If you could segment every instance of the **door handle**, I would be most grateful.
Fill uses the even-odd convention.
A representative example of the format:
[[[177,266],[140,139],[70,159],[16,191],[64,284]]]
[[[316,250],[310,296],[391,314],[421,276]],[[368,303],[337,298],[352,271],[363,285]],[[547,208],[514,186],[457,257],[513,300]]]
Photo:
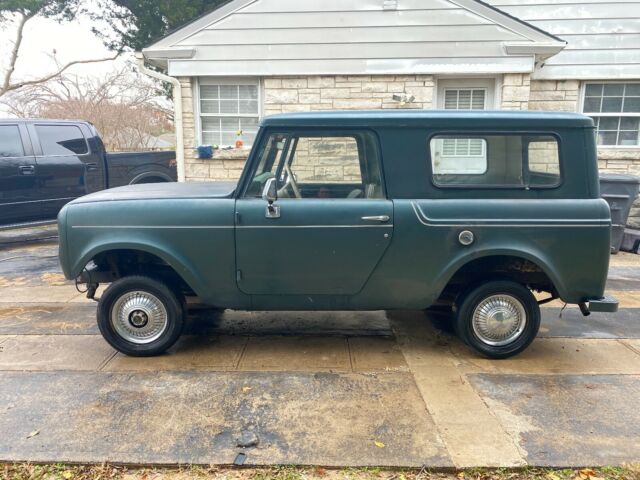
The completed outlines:
[[[30,176],[35,174],[35,167],[33,166],[19,166],[18,169],[19,169],[19,173],[22,175]]]
[[[367,221],[372,221],[385,222],[389,221],[390,217],[387,215],[382,215],[378,216],[367,216],[361,217],[362,220]]]
[[[97,163],[86,163],[85,166],[87,171],[94,171],[98,170],[98,166]]]

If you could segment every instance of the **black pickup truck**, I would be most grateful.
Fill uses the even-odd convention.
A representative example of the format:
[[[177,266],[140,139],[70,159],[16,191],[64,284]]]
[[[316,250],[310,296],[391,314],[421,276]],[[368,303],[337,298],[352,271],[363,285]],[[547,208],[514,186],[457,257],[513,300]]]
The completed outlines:
[[[84,195],[109,188],[132,184],[168,182],[175,182],[177,176],[175,151],[106,154],[104,145],[94,126],[88,122],[79,121],[10,119],[0,121],[0,227],[55,219],[61,208],[71,200]]]

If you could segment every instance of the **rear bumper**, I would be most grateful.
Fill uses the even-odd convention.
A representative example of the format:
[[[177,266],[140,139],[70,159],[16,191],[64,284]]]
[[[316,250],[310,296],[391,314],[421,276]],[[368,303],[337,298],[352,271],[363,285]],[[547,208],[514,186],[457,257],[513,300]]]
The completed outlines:
[[[617,299],[611,296],[606,296],[599,299],[589,301],[589,311],[594,312],[616,313],[618,310],[619,303]]]

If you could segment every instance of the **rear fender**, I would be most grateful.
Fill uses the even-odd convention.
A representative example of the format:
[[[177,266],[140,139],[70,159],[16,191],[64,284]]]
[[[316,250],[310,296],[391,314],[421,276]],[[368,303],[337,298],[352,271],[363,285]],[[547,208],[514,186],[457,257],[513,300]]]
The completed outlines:
[[[567,287],[562,280],[562,276],[553,265],[543,252],[537,252],[530,250],[515,249],[507,247],[495,248],[485,250],[464,252],[452,260],[442,272],[433,282],[437,287],[435,290],[441,295],[447,285],[459,270],[472,261],[493,256],[508,256],[527,260],[537,265],[549,278],[558,292],[561,298],[566,298],[569,292]]]

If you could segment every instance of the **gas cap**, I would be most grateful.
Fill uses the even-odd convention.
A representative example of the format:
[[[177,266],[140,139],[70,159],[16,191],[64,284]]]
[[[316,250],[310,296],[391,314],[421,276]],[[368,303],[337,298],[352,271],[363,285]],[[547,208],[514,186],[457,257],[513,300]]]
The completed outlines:
[[[473,232],[467,230],[463,230],[465,231],[460,232],[458,239],[460,243],[464,246],[468,246],[472,244],[474,242],[475,238]]]

